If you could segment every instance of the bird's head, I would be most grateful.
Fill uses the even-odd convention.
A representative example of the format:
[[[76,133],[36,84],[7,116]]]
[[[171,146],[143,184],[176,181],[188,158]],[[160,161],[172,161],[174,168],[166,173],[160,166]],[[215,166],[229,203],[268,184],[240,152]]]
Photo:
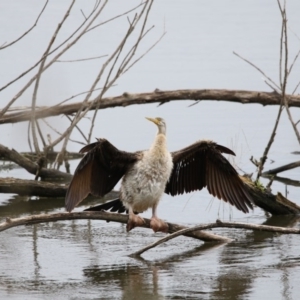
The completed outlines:
[[[154,118],[150,118],[146,117],[146,119],[152,122],[157,125],[158,129],[158,134],[166,134],[166,124],[164,119],[159,117]]]

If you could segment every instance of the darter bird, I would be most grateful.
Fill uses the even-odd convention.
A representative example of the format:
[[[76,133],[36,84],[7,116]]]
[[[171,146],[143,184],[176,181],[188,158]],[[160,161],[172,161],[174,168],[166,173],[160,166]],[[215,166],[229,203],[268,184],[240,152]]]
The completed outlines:
[[[149,150],[139,151],[132,153],[119,150],[105,139],[99,139],[95,142],[82,148],[79,153],[86,153],[77,168],[68,189],[65,201],[67,211],[72,211],[74,207],[90,194],[102,197],[113,189],[117,182],[122,178],[119,198],[87,210],[108,210],[121,212],[128,211],[129,216],[127,226],[127,232],[145,222],[138,214],[152,207],[152,214],[150,226],[155,232],[160,231],[167,232],[169,226],[157,216],[157,206],[164,192],[173,196],[198,190],[206,186],[210,194],[229,203],[245,213],[249,211],[248,208],[253,208],[251,198],[244,183],[239,176],[237,172],[222,153],[235,155],[233,151],[212,141],[206,140],[201,140],[179,151],[171,152],[167,151],[166,128],[165,120],[161,118],[146,118],[158,126],[158,132]]]

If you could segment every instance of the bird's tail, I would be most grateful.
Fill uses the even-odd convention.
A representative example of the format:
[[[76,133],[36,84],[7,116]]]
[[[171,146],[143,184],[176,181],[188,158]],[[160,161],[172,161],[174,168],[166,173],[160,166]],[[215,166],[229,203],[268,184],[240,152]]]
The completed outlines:
[[[123,204],[121,200],[118,198],[115,199],[110,201],[109,201],[100,205],[98,205],[84,210],[87,211],[99,211],[103,210],[108,211],[122,213],[126,211],[126,209]]]

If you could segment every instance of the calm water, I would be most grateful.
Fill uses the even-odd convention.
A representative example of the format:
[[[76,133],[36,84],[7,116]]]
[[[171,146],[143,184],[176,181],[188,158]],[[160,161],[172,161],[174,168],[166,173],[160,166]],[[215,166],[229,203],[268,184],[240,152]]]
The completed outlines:
[[[145,229],[136,229],[127,234],[124,225],[94,221],[66,221],[11,229],[0,233],[0,299],[270,299],[298,299],[300,291],[300,244],[297,236],[225,229],[213,230],[218,234],[234,238],[234,242],[224,245],[210,245],[188,238],[180,237],[147,252],[139,259],[131,259],[128,255],[162,236]],[[254,62],[276,81],[278,77],[279,38],[281,21],[276,1],[192,1],[175,1],[158,1],[154,4],[149,24],[155,24],[155,29],[141,50],[145,49],[159,37],[165,27],[167,34],[160,44],[134,68],[123,76],[108,94],[117,96],[125,91],[132,93],[151,91],[155,89],[214,88],[261,90],[269,91],[258,73],[231,53],[235,51]],[[156,130],[150,123],[144,120],[144,116],[161,116],[166,119],[168,127],[169,150],[177,150],[201,138],[209,138],[233,149],[237,155],[234,161],[244,173],[256,172],[249,160],[251,156],[259,158],[264,150],[275,120],[278,108],[255,105],[241,105],[222,102],[203,102],[188,108],[191,103],[182,101],[161,106],[153,105],[111,109],[99,112],[94,137],[105,137],[122,149],[130,151],[149,147]],[[267,217],[259,208],[245,215],[213,198],[205,191],[173,198],[165,195],[159,206],[159,216],[168,221],[188,225],[211,222],[217,219],[282,226],[299,227],[299,219],[295,217]],[[69,3],[52,0],[38,27],[25,39],[15,46],[0,52],[0,61],[3,71],[0,75],[1,86],[32,64],[43,53],[54,30]],[[57,64],[42,77],[38,98],[38,105],[49,105],[88,89],[102,62],[94,61],[84,64]],[[0,16],[0,44],[19,36],[33,21],[41,8],[41,1],[25,1],[1,2]],[[0,199],[0,222],[7,216],[15,217],[63,211],[64,199],[35,199],[1,194]],[[127,21],[123,19],[90,35],[63,59],[74,59],[107,54],[111,45],[119,41]],[[265,169],[274,168],[300,159],[290,153],[300,149],[285,112]],[[26,134],[27,124],[1,125],[1,144],[22,151],[28,150]],[[288,1],[288,17],[291,30],[300,35],[300,1]],[[80,8],[87,12],[90,7],[83,1],[78,1],[62,35],[68,34],[81,19]],[[100,21],[129,8],[140,1],[112,1]],[[300,205],[300,189],[274,182],[272,192],[288,193],[288,198]],[[26,79],[1,93],[2,106],[13,98]],[[9,171],[0,171],[1,177],[33,178],[19,168]],[[300,47],[299,40],[290,32],[290,62]],[[298,63],[291,75],[288,88],[292,90],[299,80],[300,68]],[[30,105],[32,91],[25,94],[16,105]],[[299,168],[281,174],[299,181]],[[51,118],[52,125],[67,126],[67,122],[61,118]],[[68,150],[79,151],[80,145],[70,144]],[[295,121],[300,119],[299,110],[292,110]],[[81,124],[82,130],[88,130],[88,120]],[[73,172],[78,161],[71,163]],[[73,139],[80,139],[79,134],[74,133]],[[83,210],[83,205],[75,210]],[[48,134],[46,125],[43,129]],[[149,211],[144,216],[151,216]]]

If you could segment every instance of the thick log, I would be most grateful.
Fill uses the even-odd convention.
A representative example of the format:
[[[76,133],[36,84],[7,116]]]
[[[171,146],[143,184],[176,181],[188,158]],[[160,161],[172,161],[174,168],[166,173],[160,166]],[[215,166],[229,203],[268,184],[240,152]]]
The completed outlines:
[[[53,169],[49,169],[43,168],[39,169],[39,166],[38,164],[23,156],[13,149],[11,150],[4,146],[0,144],[0,157],[2,157],[17,164],[26,170],[30,173],[36,175],[37,171],[39,170],[39,176],[44,179],[50,178],[55,179],[62,179],[70,181],[73,175],[66,173]]]
[[[17,194],[21,196],[34,196],[52,198],[64,198],[66,195],[68,184],[63,183],[39,181],[33,180],[27,180],[8,177],[9,178],[0,178],[0,193]],[[119,192],[115,191],[111,191],[102,198],[104,202],[105,199],[110,199],[118,197]],[[87,198],[92,199],[99,199],[99,197],[90,196]]]
[[[244,104],[256,103],[264,105],[280,105],[281,97],[279,94],[272,92],[260,92],[254,91],[215,89],[191,90],[162,91],[157,89],[153,92],[147,93],[133,94],[125,93],[119,96],[102,98],[102,99],[97,98],[85,104],[84,107],[90,106],[92,101],[91,110],[98,109],[103,109],[115,107],[125,107],[131,105],[157,103],[163,104],[171,101],[186,100],[194,100],[195,102],[209,100],[226,101]],[[65,114],[69,115],[77,112],[83,105],[82,101],[77,103],[57,106],[37,108],[35,112],[36,119],[43,118]],[[31,109],[27,109],[29,110],[16,113],[9,113],[0,118],[0,124],[13,123],[24,121],[29,121],[31,118]],[[286,95],[289,102],[289,107],[300,107],[300,96],[290,95]]]
[[[241,176],[241,179],[244,181],[248,188],[248,190],[254,202],[254,204],[273,215],[281,215],[300,214],[300,206],[299,206],[286,198],[280,193],[277,193],[277,195],[272,194],[270,191],[261,186],[258,186],[249,179],[245,177]]]
[[[10,178],[0,178],[0,193],[6,193],[17,194],[23,196],[30,196],[51,197],[65,197],[67,188],[66,184],[54,183],[47,182],[34,180],[26,180],[14,178],[8,177]]]

